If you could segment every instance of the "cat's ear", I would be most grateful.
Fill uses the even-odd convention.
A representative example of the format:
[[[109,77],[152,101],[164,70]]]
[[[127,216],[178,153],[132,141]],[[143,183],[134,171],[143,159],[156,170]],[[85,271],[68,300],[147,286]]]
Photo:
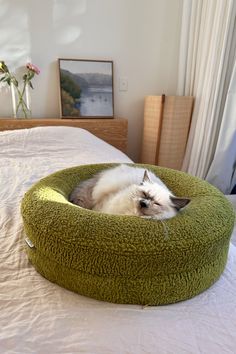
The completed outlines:
[[[172,202],[174,207],[178,210],[179,210],[186,206],[191,200],[192,199],[186,198],[182,198],[171,196],[170,195],[170,199]]]
[[[148,174],[148,173],[147,169],[146,171],[145,169],[143,178],[142,182],[144,183],[145,182],[149,182],[150,184],[151,180]]]

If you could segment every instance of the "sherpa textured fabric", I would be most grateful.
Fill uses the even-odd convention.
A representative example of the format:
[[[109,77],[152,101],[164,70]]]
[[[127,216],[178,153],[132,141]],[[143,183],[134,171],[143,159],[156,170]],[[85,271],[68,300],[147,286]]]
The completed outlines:
[[[176,195],[190,197],[192,202],[175,217],[164,221],[149,220],[133,216],[110,215],[84,209],[69,202],[68,197],[73,188],[81,181],[106,168],[114,166],[114,164],[98,164],[81,166],[60,171],[43,179],[33,186],[25,195],[22,202],[22,214],[26,236],[33,244],[33,248],[27,247],[28,257],[38,272],[51,281],[71,290],[96,299],[118,303],[153,305],[168,304],[191,298],[211,286],[219,277],[223,271],[226,263],[230,237],[234,223],[234,210],[223,194],[206,182],[179,171],[148,165],[136,165],[148,168],[158,175]]]

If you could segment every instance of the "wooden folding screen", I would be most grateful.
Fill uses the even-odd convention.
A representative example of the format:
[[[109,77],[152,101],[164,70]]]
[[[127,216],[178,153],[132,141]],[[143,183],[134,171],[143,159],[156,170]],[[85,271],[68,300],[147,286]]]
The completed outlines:
[[[163,96],[148,96],[145,98],[144,113],[144,118],[143,137],[141,161],[145,163],[153,164],[180,170],[182,165],[183,160],[188,136],[191,119],[194,98],[190,96]]]

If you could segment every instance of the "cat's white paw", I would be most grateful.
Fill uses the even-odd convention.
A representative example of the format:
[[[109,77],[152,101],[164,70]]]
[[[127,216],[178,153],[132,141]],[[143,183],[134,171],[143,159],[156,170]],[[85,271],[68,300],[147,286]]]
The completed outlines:
[[[156,220],[158,219],[154,216],[141,216],[141,218],[148,219]]]

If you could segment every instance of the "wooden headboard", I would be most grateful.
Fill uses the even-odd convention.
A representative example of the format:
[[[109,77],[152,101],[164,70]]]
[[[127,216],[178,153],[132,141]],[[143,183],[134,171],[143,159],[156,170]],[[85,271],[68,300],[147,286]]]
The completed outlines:
[[[108,119],[60,119],[48,118],[22,119],[0,118],[0,131],[21,129],[30,128],[41,126],[68,126],[82,128],[88,131],[122,151],[126,153],[127,149],[127,142],[128,124],[127,120],[122,118]]]

